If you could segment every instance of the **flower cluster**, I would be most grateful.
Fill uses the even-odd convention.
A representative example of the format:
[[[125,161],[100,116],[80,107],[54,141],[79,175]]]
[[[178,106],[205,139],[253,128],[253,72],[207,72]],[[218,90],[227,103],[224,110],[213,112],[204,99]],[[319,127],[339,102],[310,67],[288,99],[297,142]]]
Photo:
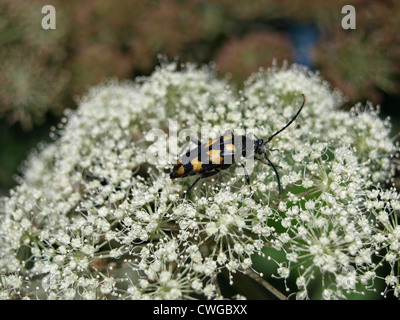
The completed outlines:
[[[348,293],[362,293],[376,288],[374,283],[385,282],[384,294],[391,292],[399,296],[399,278],[400,232],[397,215],[400,208],[398,192],[385,186],[394,175],[394,161],[398,148],[390,138],[390,123],[380,119],[377,108],[355,106],[351,112],[341,111],[342,96],[316,75],[298,65],[261,70],[249,78],[241,92],[235,92],[225,81],[217,79],[212,68],[163,62],[152,75],[133,82],[109,82],[94,88],[80,101],[78,110],[67,112],[61,123],[53,129],[54,142],[39,148],[26,162],[18,186],[0,201],[0,294],[3,299],[25,298],[54,299],[159,299],[228,298],[220,292],[218,274],[227,274],[229,284],[234,284],[236,272],[257,274],[262,283],[261,273],[254,269],[253,258],[257,255],[266,261],[271,257],[276,263],[275,276],[284,279],[289,291],[298,298],[344,299]],[[252,133],[265,138],[286,124],[301,104],[301,93],[307,97],[306,105],[296,122],[271,141],[270,159],[278,168],[284,193],[280,205],[276,206],[278,193],[275,173],[268,167],[257,162],[251,174],[251,190],[234,166],[217,176],[203,180],[183,199],[179,196],[193,180],[189,178],[172,181],[168,175],[171,166],[169,154],[178,153],[175,144],[184,144],[186,136],[173,137],[172,133],[188,129],[206,133],[205,139],[217,136],[227,129],[240,133]],[[169,139],[150,140],[147,133],[156,128],[169,133]],[[149,150],[158,151],[160,162],[155,164],[148,161]],[[311,291],[313,284],[319,281],[321,290]],[[284,253],[278,260],[274,252]]]

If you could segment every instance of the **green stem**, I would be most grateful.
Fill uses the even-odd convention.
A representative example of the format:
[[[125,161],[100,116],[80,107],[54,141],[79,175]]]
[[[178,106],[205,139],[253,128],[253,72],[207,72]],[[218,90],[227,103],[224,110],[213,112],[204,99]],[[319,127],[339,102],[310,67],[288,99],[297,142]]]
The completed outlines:
[[[278,298],[278,299],[283,300],[288,300],[288,298],[279,291],[263,278],[256,273],[250,269],[246,269],[245,272],[246,274],[257,282],[261,284],[266,289]]]

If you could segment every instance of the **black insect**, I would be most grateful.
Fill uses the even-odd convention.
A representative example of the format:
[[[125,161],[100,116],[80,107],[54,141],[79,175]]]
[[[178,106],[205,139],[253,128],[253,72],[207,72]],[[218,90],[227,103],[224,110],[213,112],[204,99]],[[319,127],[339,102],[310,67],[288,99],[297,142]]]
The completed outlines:
[[[232,132],[228,131],[223,135],[217,138],[204,143],[198,140],[192,139],[197,145],[197,148],[190,150],[180,158],[174,166],[170,176],[171,179],[187,177],[193,175],[200,175],[188,188],[181,197],[183,197],[189,192],[200,179],[210,177],[228,168],[234,163],[238,163],[238,159],[242,157],[248,158],[253,156],[257,160],[272,167],[276,175],[279,192],[279,203],[281,199],[281,187],[280,178],[276,166],[268,159],[267,151],[272,150],[267,148],[267,144],[277,135],[293,123],[300,113],[306,101],[304,94],[302,105],[292,119],[283,127],[272,135],[266,140],[256,137],[253,140],[251,137],[242,135],[234,136]],[[251,190],[250,177],[243,163],[239,163],[243,167],[246,180]]]

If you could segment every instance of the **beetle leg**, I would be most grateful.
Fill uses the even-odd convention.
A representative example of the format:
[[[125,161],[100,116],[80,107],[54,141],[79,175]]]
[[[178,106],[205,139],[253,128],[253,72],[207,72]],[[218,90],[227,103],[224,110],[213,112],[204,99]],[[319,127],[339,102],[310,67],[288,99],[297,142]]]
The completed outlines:
[[[184,198],[190,191],[194,186],[200,179],[210,177],[220,172],[218,171],[220,170],[214,170],[212,171],[206,172],[200,175],[188,188],[181,196],[181,198]]]
[[[255,156],[255,159],[263,163],[264,164],[268,165],[268,166],[277,168],[282,169],[282,167],[281,166],[272,164],[272,162],[268,160],[269,162],[264,161],[263,158],[256,158]],[[275,149],[273,150],[277,150],[279,149]],[[266,156],[267,155],[263,156],[266,157]]]
[[[278,201],[276,205],[277,208],[278,206],[281,201],[281,197],[282,193],[280,179],[279,174],[277,170],[275,165],[270,161],[266,154],[264,154],[265,161],[262,159],[257,158],[257,160],[261,161],[263,163],[268,165],[272,167],[276,175],[278,185],[279,197]]]
[[[189,192],[194,186],[201,178],[201,176],[197,178],[188,188],[181,196],[181,198],[185,198],[186,196]]]
[[[247,184],[249,185],[250,190],[252,197],[254,201],[258,202],[254,197],[254,196],[250,182],[250,177],[244,164],[241,163],[240,165],[241,165],[244,171],[245,176]]]

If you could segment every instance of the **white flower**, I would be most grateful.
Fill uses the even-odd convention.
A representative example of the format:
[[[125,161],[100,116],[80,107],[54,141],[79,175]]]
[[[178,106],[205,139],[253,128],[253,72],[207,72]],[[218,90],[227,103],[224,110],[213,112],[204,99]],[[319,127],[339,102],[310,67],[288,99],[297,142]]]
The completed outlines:
[[[166,283],[170,280],[171,276],[170,272],[166,271],[162,271],[159,277],[159,281],[162,283]]]
[[[236,92],[224,81],[219,80],[209,67],[199,68],[189,63],[178,70],[177,63],[163,63],[151,76],[138,79],[134,82],[110,82],[93,88],[80,100],[77,110],[68,112],[53,133],[55,141],[29,157],[18,185],[0,201],[0,295],[7,299],[37,297],[35,284],[50,274],[54,281],[40,297],[54,299],[191,299],[195,297],[222,299],[218,285],[219,273],[227,271],[230,284],[235,281],[234,274],[254,267],[255,256],[260,264],[267,263],[266,250],[276,263],[278,276],[287,284],[295,283],[297,288],[290,288],[298,300],[312,298],[337,299],[378,287],[380,280],[397,296],[399,292],[398,270],[400,234],[396,211],[400,209],[399,194],[394,188],[382,188],[380,184],[394,177],[394,156],[399,149],[390,137],[390,123],[379,118],[378,107],[355,105],[350,112],[339,109],[344,98],[317,75],[297,65],[260,71],[251,76],[241,92]],[[276,206],[279,189],[274,169],[257,162],[251,173],[250,180],[255,201],[251,198],[249,186],[234,166],[198,183],[184,199],[179,196],[194,181],[189,177],[172,181],[167,175],[186,136],[178,136],[185,128],[202,135],[201,141],[217,137],[229,128],[237,134],[252,133],[265,139],[288,123],[302,101],[301,94],[306,95],[306,103],[300,115],[293,124],[268,143],[268,157],[277,167],[283,192],[282,201]],[[160,134],[161,139],[148,139],[153,128]],[[320,287],[319,292],[310,292]]]
[[[290,270],[288,268],[284,267],[279,267],[278,270],[277,269],[279,275],[283,278],[288,278],[290,273]]]
[[[339,287],[341,287],[344,289],[354,289],[357,282],[356,275],[354,271],[352,272],[348,272],[348,273],[344,275],[342,274],[338,274],[336,277],[337,282]]]
[[[200,280],[199,279],[195,279],[192,283],[192,288],[197,292],[199,292],[202,288],[203,286]]]

